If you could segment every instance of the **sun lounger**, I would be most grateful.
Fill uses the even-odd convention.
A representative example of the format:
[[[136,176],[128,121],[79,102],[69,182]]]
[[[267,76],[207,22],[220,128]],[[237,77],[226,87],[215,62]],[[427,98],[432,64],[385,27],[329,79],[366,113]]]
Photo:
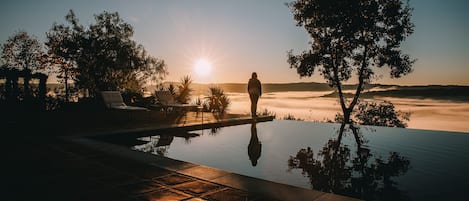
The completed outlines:
[[[101,95],[103,99],[105,105],[107,109],[124,110],[130,110],[134,111],[137,110],[144,111],[148,111],[148,109],[143,107],[141,107],[129,106],[125,104],[121,95],[119,91],[101,91]]]
[[[176,102],[176,101],[170,91],[156,91],[156,96],[159,102],[161,107],[167,112],[168,108],[178,109],[183,111],[185,112],[188,110],[193,109],[197,109],[198,107],[198,105],[192,104],[185,104]]]

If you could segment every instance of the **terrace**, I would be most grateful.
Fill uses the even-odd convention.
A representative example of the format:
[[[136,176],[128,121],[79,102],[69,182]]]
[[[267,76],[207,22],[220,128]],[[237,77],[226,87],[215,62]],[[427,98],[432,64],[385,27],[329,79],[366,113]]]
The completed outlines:
[[[251,118],[240,115],[233,115],[222,118],[215,118],[212,113],[199,114],[190,112],[185,119],[174,117],[171,121],[158,119],[162,114],[154,113],[151,121],[136,121],[140,118],[148,120],[147,116],[112,113],[114,114],[73,115],[77,118],[64,120],[65,113],[50,114],[46,113],[27,115],[34,118],[28,121],[32,127],[25,127],[13,120],[1,122],[8,122],[4,127],[9,135],[4,135],[4,147],[7,151],[6,160],[6,200],[15,200],[45,199],[52,200],[213,200],[355,200],[347,197],[277,183],[245,176],[214,168],[192,163],[126,150],[122,147],[93,140],[84,136],[96,136],[120,133],[141,132],[153,130],[196,129],[244,124],[252,122]],[[83,125],[104,117],[113,116],[92,129],[88,126],[74,126],[65,122],[75,121],[73,125]],[[46,128],[43,124],[54,120],[55,129]],[[260,122],[273,120],[271,116],[262,116],[257,120]],[[132,123],[122,124],[124,119]],[[83,123],[77,123],[78,119],[82,119]],[[117,126],[116,122],[121,122],[121,126]],[[88,115],[91,119],[83,118]]]

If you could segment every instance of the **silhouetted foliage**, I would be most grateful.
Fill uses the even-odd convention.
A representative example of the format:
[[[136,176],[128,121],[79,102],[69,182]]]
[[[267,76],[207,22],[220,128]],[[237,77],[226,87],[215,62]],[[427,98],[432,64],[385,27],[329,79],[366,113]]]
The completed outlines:
[[[190,88],[192,83],[192,80],[190,76],[183,76],[185,77],[181,78],[180,83],[178,87],[178,94],[177,94],[175,99],[179,102],[182,103],[188,103],[188,102],[191,98],[191,92],[194,91]]]
[[[45,43],[48,48],[48,60],[51,66],[53,66],[57,75],[57,80],[65,85],[65,98],[67,102],[69,99],[69,81],[76,80],[76,76],[78,72],[77,65],[75,60],[79,54],[79,48],[74,45],[75,40],[78,40],[78,34],[73,31],[71,27],[66,27],[68,26],[54,24],[51,30],[46,33],[48,41]],[[67,17],[72,17],[72,15],[67,15]]]
[[[176,95],[176,86],[175,88],[174,84],[171,83],[171,85],[170,83],[167,90],[172,94],[173,97],[177,96]]]
[[[287,115],[283,117],[283,120],[293,120],[300,121],[304,121],[304,119],[298,118],[291,114],[287,114]]]
[[[136,92],[141,92],[142,85],[149,81],[156,81],[160,80],[167,74],[166,65],[163,60],[158,59],[148,54],[142,45],[138,45],[132,38],[134,32],[132,26],[121,19],[117,13],[104,12],[94,16],[96,21],[87,28],[80,24],[73,11],[70,11],[66,16],[66,21],[71,25],[61,25],[55,24],[47,34],[49,40],[48,44],[54,57],[62,58],[63,61],[70,64],[76,65],[76,75],[73,79],[78,87],[89,90],[92,95],[102,90],[120,90],[124,89]]]
[[[190,76],[186,76],[182,77],[178,85],[177,86],[173,83],[171,83],[166,87],[162,84],[158,86],[153,95],[154,98],[156,98],[156,92],[166,90],[170,92],[170,93],[176,102],[187,104],[191,99],[192,91],[193,91],[191,87],[192,83],[192,80]],[[200,101],[198,105],[202,104],[202,100],[198,100]]]
[[[276,117],[276,113],[273,111],[267,109],[267,108],[263,108],[265,109],[261,110],[261,112],[258,112],[258,116],[273,116],[274,118]]]
[[[403,128],[407,127],[406,121],[409,121],[411,113],[409,112],[396,111],[394,105],[389,101],[383,101],[379,103],[375,102],[363,102],[359,103],[357,110],[353,112],[353,117],[351,117],[350,122],[351,123],[363,125],[381,126],[392,127],[399,127]],[[343,114],[337,113],[335,117],[335,122],[340,123],[344,122]]]
[[[230,100],[221,88],[217,87],[211,87],[209,88],[210,94],[206,97],[209,108],[209,111],[214,112],[221,114],[224,114],[227,110],[230,104]]]
[[[290,169],[301,169],[304,175],[310,178],[311,187],[317,190],[339,194],[367,200],[409,200],[407,193],[402,191],[397,188],[397,183],[391,178],[405,174],[410,167],[410,161],[396,152],[391,152],[385,160],[379,156],[374,158],[369,149],[358,146],[355,154],[353,154],[348,146],[340,144],[340,140],[330,139],[318,153],[316,158],[313,151],[310,147],[300,149],[295,156],[290,156],[288,163]]]
[[[47,75],[46,74],[48,69],[44,60],[48,57],[45,55],[41,44],[38,39],[30,35],[24,31],[19,31],[8,38],[6,42],[2,46],[2,53],[0,63],[0,77],[6,78],[5,87],[5,91],[1,92],[6,99],[16,102],[20,101],[27,104],[32,104],[36,101],[43,102],[39,105],[43,105],[45,97],[45,83],[47,79]],[[30,81],[33,79],[39,79],[40,81],[38,89],[31,88]],[[23,80],[22,90],[19,89],[18,78],[22,78]],[[39,101],[36,97],[39,97]]]
[[[318,0],[298,0],[287,4],[291,9],[298,26],[304,27],[312,39],[311,44],[311,49],[295,56],[292,50],[288,52],[288,63],[294,68],[301,77],[311,77],[317,69],[330,86],[336,88],[339,94],[339,99],[345,123],[349,123],[351,113],[357,103],[365,84],[369,84],[374,74],[372,67],[380,68],[386,66],[390,68],[390,77],[398,78],[411,72],[414,61],[407,55],[402,53],[399,49],[401,42],[408,36],[413,33],[413,24],[410,19],[412,9],[408,6],[408,1],[405,5],[399,0],[332,0],[328,1]],[[357,76],[358,82],[353,99],[349,102],[343,94],[343,83],[351,78],[354,72]]]
[[[37,72],[46,73],[46,68],[45,63],[43,60],[45,54],[42,46],[38,39],[30,35],[24,31],[20,31],[15,34],[9,37],[5,43],[2,47],[2,51],[1,62],[2,68],[7,68],[11,69],[13,68],[19,70],[29,70],[33,73]]]
[[[404,128],[408,126],[404,121],[408,121],[410,117],[410,113],[400,112],[402,111],[396,111],[394,105],[389,101],[384,101],[379,104],[375,102],[364,102],[359,104],[356,112],[355,113],[355,118],[357,123],[363,125],[385,126],[390,127],[399,127]]]

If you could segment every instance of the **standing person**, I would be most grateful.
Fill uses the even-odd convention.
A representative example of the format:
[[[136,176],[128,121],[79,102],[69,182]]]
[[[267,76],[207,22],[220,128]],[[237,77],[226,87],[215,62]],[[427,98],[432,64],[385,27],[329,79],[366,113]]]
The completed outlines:
[[[257,104],[258,100],[262,93],[262,90],[261,83],[257,78],[257,73],[253,71],[251,79],[249,79],[248,86],[248,92],[250,97],[251,105],[251,113],[252,117],[257,117]]]

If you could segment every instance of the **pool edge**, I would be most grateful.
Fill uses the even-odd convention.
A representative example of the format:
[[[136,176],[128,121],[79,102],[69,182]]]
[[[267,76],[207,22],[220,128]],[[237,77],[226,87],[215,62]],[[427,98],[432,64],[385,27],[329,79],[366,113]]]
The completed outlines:
[[[215,168],[183,161],[133,150],[125,147],[92,139],[90,134],[86,135],[69,137],[62,137],[66,141],[86,146],[92,149],[119,156],[128,159],[134,160],[157,167],[172,171],[195,178],[246,191],[280,200],[295,200],[336,201],[350,201],[359,199],[328,193],[318,191],[265,180],[230,172]],[[209,124],[199,125],[195,124],[176,128],[193,129],[199,129],[208,126],[227,126],[244,124],[252,122],[252,119],[245,118],[226,122],[217,122]],[[129,132],[144,131],[151,129],[144,129],[122,130],[113,132],[101,133],[96,135],[105,135]],[[269,121],[274,118],[267,117],[256,121]],[[155,130],[164,129],[173,129],[176,127],[163,127]]]

